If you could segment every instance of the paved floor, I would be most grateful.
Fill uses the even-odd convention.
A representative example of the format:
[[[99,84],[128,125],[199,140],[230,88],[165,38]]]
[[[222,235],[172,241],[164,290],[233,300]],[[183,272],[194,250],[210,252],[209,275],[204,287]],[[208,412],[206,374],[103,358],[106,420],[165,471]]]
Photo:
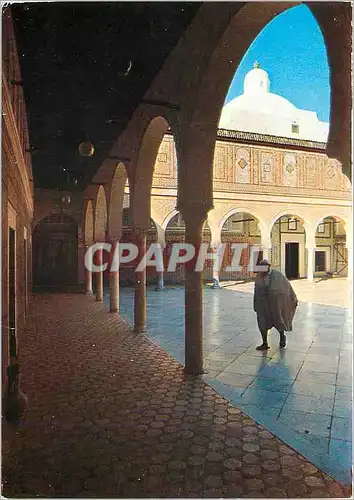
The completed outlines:
[[[287,497],[348,497],[350,493],[265,429],[229,403],[199,377],[184,376],[182,366],[145,336],[135,335],[117,315],[109,314],[105,306],[84,295],[39,295],[34,298],[28,327],[21,337],[22,387],[30,399],[27,417],[17,430],[3,424],[3,496],[8,497],[153,497],[221,497],[264,498]]]
[[[261,342],[253,309],[253,284],[249,283],[213,290],[207,287],[204,294],[204,361],[207,372],[204,379],[232,403],[309,459],[317,466],[345,484],[351,483],[352,451],[352,312],[344,307],[350,303],[348,282],[344,279],[332,279],[311,284],[304,280],[292,282],[300,301],[294,324],[294,331],[287,336],[288,342],[286,349],[279,350],[278,333],[272,329],[270,339],[271,349],[265,353],[255,351],[255,346]],[[184,360],[184,289],[175,287],[162,292],[148,291],[148,335],[161,347],[183,364]],[[133,289],[123,289],[121,296],[121,315],[131,323],[133,319]],[[331,300],[336,306],[328,305]]]

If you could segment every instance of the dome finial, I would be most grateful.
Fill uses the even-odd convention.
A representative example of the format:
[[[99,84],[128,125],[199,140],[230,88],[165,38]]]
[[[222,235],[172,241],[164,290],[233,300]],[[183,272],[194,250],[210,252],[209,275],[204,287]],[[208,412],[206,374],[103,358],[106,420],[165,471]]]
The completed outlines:
[[[255,61],[253,66],[255,67],[253,68],[258,68],[256,69],[260,68],[260,63],[257,61]]]

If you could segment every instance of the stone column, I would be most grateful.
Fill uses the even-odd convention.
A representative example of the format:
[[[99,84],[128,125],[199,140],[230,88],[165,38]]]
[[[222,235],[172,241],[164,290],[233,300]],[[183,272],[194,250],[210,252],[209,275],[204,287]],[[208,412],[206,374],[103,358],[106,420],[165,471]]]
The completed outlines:
[[[315,248],[307,248],[307,280],[311,282],[313,281],[314,277],[314,268],[315,252]]]
[[[93,293],[92,275],[92,271],[86,268],[85,264],[84,263],[85,275],[85,291],[86,295],[92,295]],[[85,253],[87,252],[90,247],[90,245],[85,245]]]
[[[82,284],[86,283],[86,272],[84,260],[85,260],[85,253],[88,247],[88,246],[85,245],[83,241],[79,241],[78,244],[78,284]]]
[[[203,374],[203,273],[195,270],[195,266],[200,246],[202,242],[202,232],[203,224],[207,217],[207,213],[199,210],[194,207],[181,212],[186,225],[185,242],[194,246],[195,250],[195,258],[185,264],[185,366],[185,373],[194,375]]]
[[[87,295],[91,295],[93,294],[92,283],[92,271],[89,270],[85,268],[85,292]]]
[[[348,281],[352,282],[353,280],[353,249],[349,247],[347,247],[347,260],[348,264],[347,269],[347,273]]]
[[[103,301],[103,271],[100,271],[96,272],[96,301],[101,302]],[[103,261],[103,251],[104,250],[100,249],[96,251],[96,265],[102,265]]]
[[[142,271],[135,271],[135,289],[134,312],[134,329],[135,333],[141,333],[146,331],[146,268]],[[137,246],[138,249],[137,264],[138,265],[146,254],[146,230],[135,228],[134,231],[134,242]]]
[[[155,289],[155,291],[163,291],[165,290],[164,283],[164,271],[158,271],[157,269],[156,273],[157,279],[157,285]],[[156,261],[157,265],[162,267],[163,269],[163,246],[159,242],[161,253],[157,252],[156,257]]]
[[[219,289],[220,287],[220,263],[221,265],[220,258],[220,248],[218,243],[217,245],[213,246],[211,250],[212,253],[215,254],[215,260],[213,260],[213,288],[215,289]]]
[[[162,291],[165,289],[164,286],[164,272],[157,271],[156,273],[157,275],[157,285],[155,289],[155,291]]]
[[[110,307],[110,313],[119,313],[119,267],[117,269],[109,272],[109,285]],[[114,256],[118,248],[119,242],[112,244],[112,254],[111,265],[114,260]],[[117,267],[119,264],[117,262]]]
[[[262,249],[263,255],[263,259],[268,260],[266,261],[270,262],[271,256],[271,248],[266,247],[268,248],[263,247]]]

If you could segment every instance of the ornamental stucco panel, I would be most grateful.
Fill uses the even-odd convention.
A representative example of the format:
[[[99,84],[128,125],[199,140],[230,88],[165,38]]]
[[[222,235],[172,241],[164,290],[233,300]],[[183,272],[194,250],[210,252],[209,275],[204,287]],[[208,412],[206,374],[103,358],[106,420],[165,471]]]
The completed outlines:
[[[303,188],[305,185],[305,159],[304,155],[300,154],[297,155],[298,171],[298,184],[299,188]]]
[[[297,156],[293,153],[286,153],[283,157],[283,181],[285,186],[293,187],[296,188],[297,186],[298,173]]]
[[[226,146],[217,143],[215,148],[214,163],[214,178],[222,181],[226,181],[227,179],[227,150]]]
[[[235,147],[237,147],[233,144],[229,143],[227,145],[227,181],[230,183],[234,184],[236,181],[236,174],[234,161],[235,153]]]
[[[325,189],[341,189],[343,185],[341,171],[340,173],[340,168],[338,162],[329,158],[325,164],[324,171],[324,185]]]
[[[275,180],[275,159],[274,154],[273,154],[269,152],[261,152],[261,172],[260,176],[262,185],[263,184],[274,184]]]
[[[243,148],[238,148],[236,151],[235,165],[236,177],[236,182],[246,184],[251,184],[251,170],[250,153],[249,149]]]
[[[347,177],[343,175],[340,163],[336,160],[328,159],[324,153],[312,153],[293,150],[268,147],[261,145],[247,146],[231,141],[216,141],[214,160],[214,175],[213,186],[215,191],[234,193],[264,193],[264,184],[268,194],[276,194],[280,196],[304,196],[314,198],[350,199],[351,184]],[[173,136],[165,135],[160,147],[156,161],[153,183],[154,187],[177,188],[177,161]]]
[[[154,175],[157,177],[161,176],[166,177],[173,177],[174,170],[173,166],[174,158],[173,150],[174,148],[174,144],[173,137],[169,136],[165,136],[162,141],[157,154],[156,161],[154,167]]]
[[[259,172],[260,156],[260,152],[258,148],[252,147],[251,150],[251,161],[253,165],[253,184],[257,185],[258,183],[259,185]]]
[[[277,150],[275,153],[275,183],[277,186],[281,186],[284,184],[283,181],[282,161],[282,159],[283,155],[281,151]]]
[[[307,155],[305,158],[305,186],[309,188],[317,188],[318,186],[318,162],[315,156],[313,155]]]
[[[161,226],[170,213],[173,217],[174,212],[175,214],[176,201],[176,197],[172,196],[158,196],[154,195],[156,196],[152,196],[151,203],[151,217],[155,223]]]

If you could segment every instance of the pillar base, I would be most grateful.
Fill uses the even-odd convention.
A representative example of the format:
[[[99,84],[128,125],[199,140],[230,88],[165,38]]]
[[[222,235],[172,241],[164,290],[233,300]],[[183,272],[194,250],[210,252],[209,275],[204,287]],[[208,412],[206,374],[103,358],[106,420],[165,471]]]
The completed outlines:
[[[86,290],[85,293],[85,295],[89,296],[93,296],[94,295],[92,291],[90,291]]]
[[[147,328],[145,326],[143,327],[134,327],[133,332],[134,330],[134,333],[138,334],[145,333],[147,332]]]
[[[155,289],[156,292],[159,292],[166,291],[165,287],[161,287],[157,286]]]
[[[206,374],[208,372],[206,372],[202,369],[199,368],[199,369],[192,367],[185,367],[184,370],[184,374],[187,375],[198,376]]]
[[[110,308],[110,313],[119,313],[119,310],[115,308],[111,309]]]

